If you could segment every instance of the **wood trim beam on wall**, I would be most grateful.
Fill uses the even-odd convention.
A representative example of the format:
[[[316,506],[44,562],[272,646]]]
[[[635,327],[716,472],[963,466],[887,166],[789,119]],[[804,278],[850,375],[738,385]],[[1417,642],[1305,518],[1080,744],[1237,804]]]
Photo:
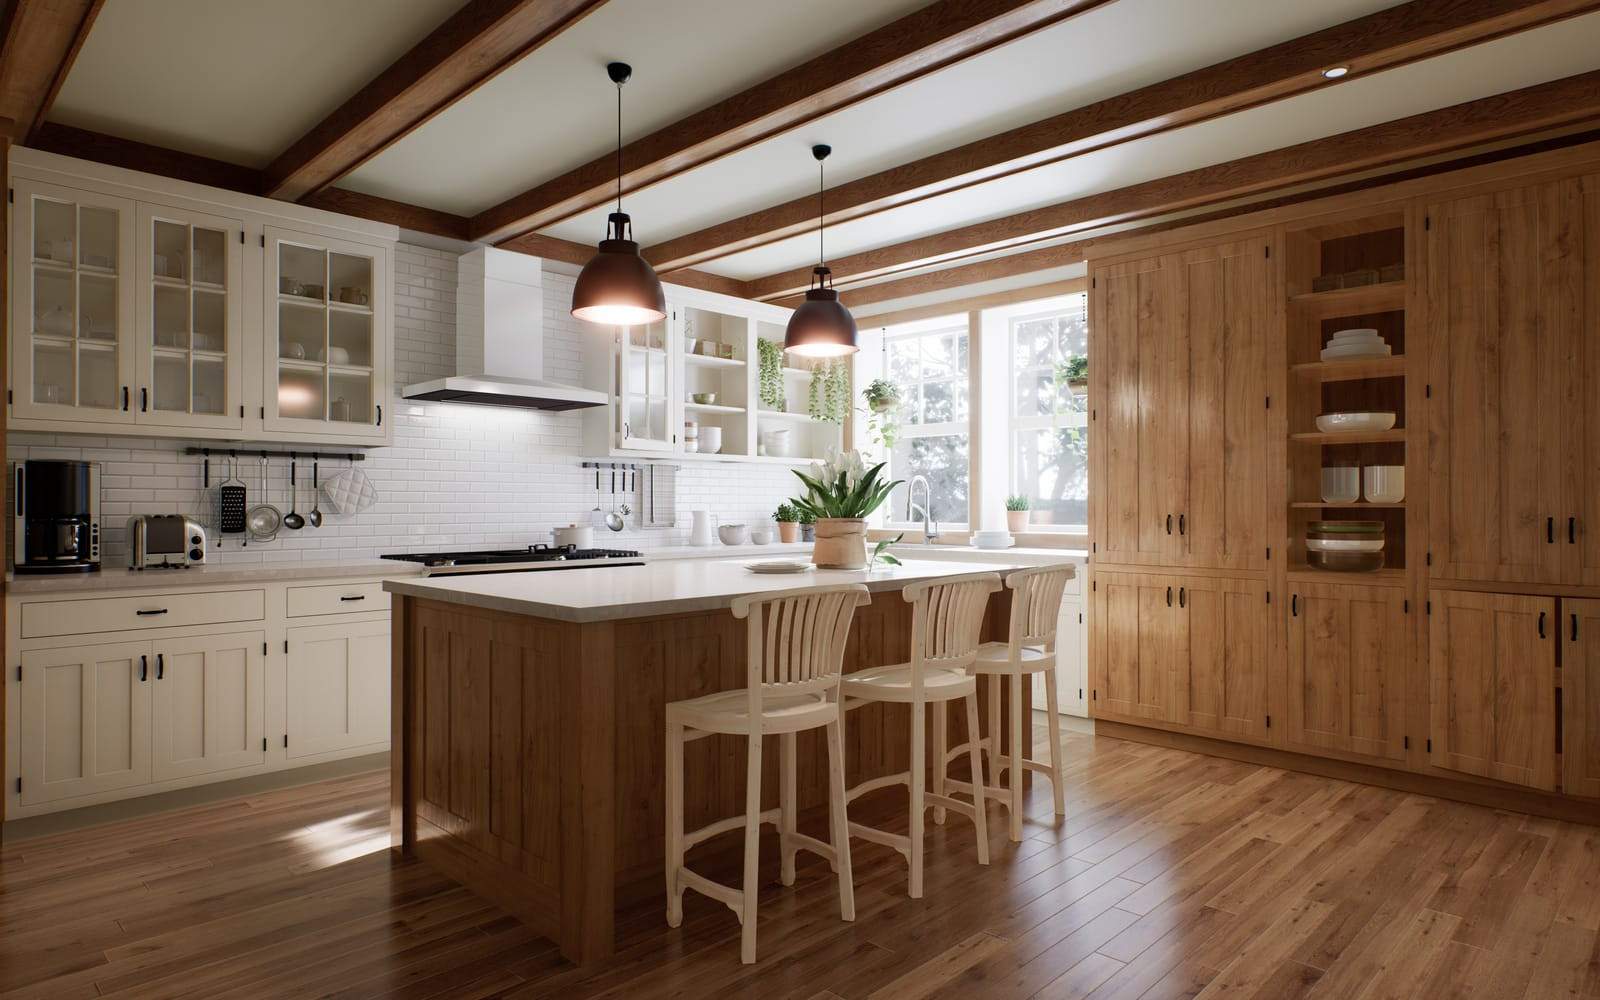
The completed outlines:
[[[1112,0],[938,0],[921,9],[632,142],[623,147],[624,191],[635,191],[841,109],[1106,3]],[[477,214],[473,220],[473,238],[498,243],[572,217],[606,203],[615,194],[616,156],[608,153]]]
[[[601,6],[606,0],[472,0],[294,143],[265,168],[262,195],[288,200],[301,200],[325,188]]]
[[[1599,9],[1600,0],[1463,0],[1453,3],[1416,0],[1392,8],[851,181],[827,191],[827,223],[837,225],[933,197],[1335,84],[1323,78],[1322,70],[1335,66],[1350,67],[1342,82]],[[662,272],[705,262],[791,237],[816,227],[815,197],[806,195],[645,248],[644,257]]]
[[[103,0],[11,0],[0,26],[0,116],[13,122],[7,134],[13,142],[26,142],[42,124],[99,13]]]
[[[900,309],[856,318],[859,328],[873,329],[915,321],[962,313],[979,313],[984,310],[1084,291],[1088,283],[1085,277],[1065,279]]]
[[[1011,250],[1089,230],[1224,203],[1283,188],[1319,182],[1554,129],[1600,121],[1600,70],[1161,178],[830,260],[836,281],[864,280],[973,256]],[[770,301],[805,291],[811,278],[811,265],[748,281],[751,297]]]

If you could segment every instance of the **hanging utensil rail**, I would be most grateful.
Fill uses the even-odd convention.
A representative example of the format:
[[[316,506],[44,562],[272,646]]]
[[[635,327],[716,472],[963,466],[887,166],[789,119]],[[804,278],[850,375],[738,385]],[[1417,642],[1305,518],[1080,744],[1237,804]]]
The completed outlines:
[[[317,460],[333,460],[339,458],[345,458],[351,462],[364,461],[367,456],[359,452],[323,451],[287,451],[244,448],[238,449],[189,446],[182,453],[187,456],[199,455],[204,457],[204,487],[209,488],[210,473],[209,460],[213,452],[236,459],[242,454],[247,457],[254,456],[265,459],[272,458],[288,458],[292,461],[298,458]]]

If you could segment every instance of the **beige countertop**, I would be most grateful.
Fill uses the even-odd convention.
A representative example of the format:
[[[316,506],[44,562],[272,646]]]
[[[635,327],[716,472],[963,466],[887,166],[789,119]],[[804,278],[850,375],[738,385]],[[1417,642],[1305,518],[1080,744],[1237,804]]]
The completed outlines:
[[[413,564],[386,560],[353,560],[349,561],[289,562],[246,564],[217,564],[177,569],[133,570],[124,568],[106,569],[93,573],[8,576],[6,585],[9,595],[23,597],[41,594],[78,594],[135,589],[176,589],[306,580],[417,576],[421,568]]]
[[[652,565],[589,567],[554,573],[507,574],[388,580],[383,587],[391,593],[537,617],[576,622],[602,621],[728,608],[737,596],[806,587],[862,582],[872,591],[897,591],[911,582],[988,571],[1003,573],[1016,564],[907,559],[901,567],[885,567],[875,571],[815,570],[793,575],[757,575],[746,569],[752,558],[665,560]]]

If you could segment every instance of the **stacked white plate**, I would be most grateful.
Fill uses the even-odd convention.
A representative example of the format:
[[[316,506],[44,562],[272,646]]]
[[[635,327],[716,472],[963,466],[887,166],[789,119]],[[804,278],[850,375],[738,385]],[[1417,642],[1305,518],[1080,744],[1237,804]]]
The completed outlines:
[[[1325,361],[1363,359],[1391,356],[1392,350],[1375,328],[1361,328],[1346,330],[1335,333],[1321,353],[1321,359]]]

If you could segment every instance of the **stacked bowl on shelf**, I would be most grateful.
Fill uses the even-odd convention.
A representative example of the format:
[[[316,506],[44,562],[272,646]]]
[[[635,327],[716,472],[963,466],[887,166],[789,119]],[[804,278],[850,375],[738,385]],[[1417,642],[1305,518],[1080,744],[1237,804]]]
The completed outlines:
[[[1384,567],[1384,522],[1372,520],[1339,520],[1334,521],[1311,521],[1307,527],[1306,545],[1308,565],[1314,568],[1344,572],[1374,572]]]
[[[1340,331],[1334,334],[1320,355],[1322,361],[1371,359],[1392,356],[1392,349],[1375,328],[1357,328]]]

